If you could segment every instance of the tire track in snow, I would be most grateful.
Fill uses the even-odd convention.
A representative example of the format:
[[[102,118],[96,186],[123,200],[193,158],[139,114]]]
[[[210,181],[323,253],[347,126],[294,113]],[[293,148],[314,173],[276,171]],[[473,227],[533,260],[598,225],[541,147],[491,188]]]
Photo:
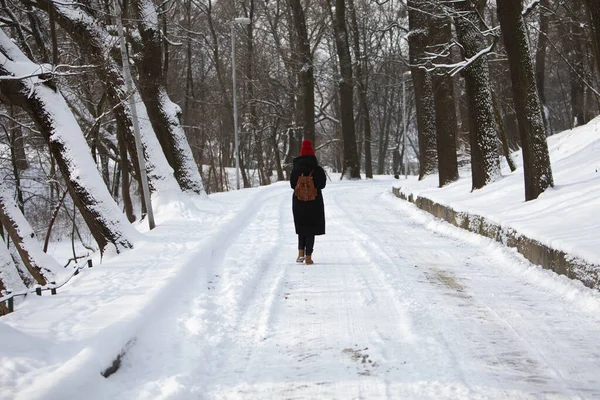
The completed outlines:
[[[464,351],[472,351],[471,347],[484,346],[480,349],[487,353],[487,359],[479,360],[491,369],[498,367],[510,376],[511,369],[515,373],[517,381],[522,381],[526,392],[531,389],[526,386],[537,385],[542,390],[551,395],[563,394],[584,396],[597,392],[581,379],[579,385],[583,384],[583,388],[573,386],[562,372],[564,367],[549,359],[534,341],[526,337],[504,316],[486,302],[486,297],[468,287],[463,287],[439,261],[444,258],[451,259],[452,255],[447,253],[445,257],[435,257],[435,252],[442,253],[443,249],[433,248],[433,254],[422,251],[416,251],[405,255],[406,261],[410,261],[420,268],[427,267],[426,277],[441,284],[437,286],[448,293],[430,293],[431,298],[452,315],[459,321],[472,309],[478,315],[479,323],[484,323],[482,328],[477,329],[464,323],[456,323],[446,324],[439,338],[445,343],[449,353],[453,353],[458,366],[465,365],[465,359],[461,356]],[[376,232],[366,232],[366,241],[372,249],[371,254],[388,253],[388,258],[392,256],[389,252],[389,246],[376,245],[387,232],[383,231],[380,226]],[[357,227],[364,231],[366,221],[364,209],[359,207],[352,207],[352,212],[347,212]],[[457,345],[456,340],[461,332],[480,331],[482,338],[474,336],[474,342],[462,339]],[[467,383],[472,375],[467,370],[461,374],[463,382]],[[500,387],[507,386],[506,381],[500,381],[492,373],[490,377],[500,383]],[[497,262],[485,256],[477,262]],[[427,268],[431,258],[438,258],[433,267]],[[428,292],[420,289],[413,294],[421,295]],[[447,263],[454,268],[458,265],[455,260]],[[411,243],[409,248],[414,249],[420,247],[415,243]],[[471,253],[479,254],[480,250],[475,247]],[[546,341],[548,347],[549,342],[538,334],[537,337]],[[421,247],[427,247],[429,243],[422,243]],[[453,299],[444,301],[443,296]],[[373,198],[367,204],[374,204]],[[440,240],[447,240],[435,234]],[[408,242],[415,242],[409,236]],[[452,243],[457,240],[448,238]],[[476,359],[478,354],[471,355]],[[420,301],[428,301],[425,297]],[[373,210],[372,205],[367,210]],[[404,285],[398,290],[404,290]],[[390,266],[394,264],[382,263]],[[436,313],[431,314],[436,318]]]
[[[207,321],[220,320],[214,315],[220,311],[215,299],[218,295],[215,289],[221,274],[221,267],[228,251],[256,220],[257,216],[263,209],[256,207],[256,203],[266,203],[279,197],[283,191],[281,186],[270,186],[250,191],[251,196],[241,204],[237,211],[226,215],[211,234],[200,242],[188,257],[189,261],[181,269],[177,277],[169,281],[161,291],[165,294],[151,304],[158,310],[154,318],[145,322],[137,333],[138,339],[122,360],[122,366],[119,372],[111,377],[111,381],[116,381],[114,387],[125,386],[131,389],[124,392],[98,393],[98,398],[128,399],[141,398],[155,398],[164,396],[171,390],[182,391],[191,396],[196,396],[198,390],[190,371],[198,371],[198,360],[210,361],[219,354],[219,346],[223,346],[223,338],[232,326],[211,326]],[[192,338],[205,336],[205,340],[212,342],[215,346],[200,346]],[[173,299],[172,294],[178,292],[177,288],[185,288]],[[174,376],[178,376],[176,382],[171,381]],[[163,365],[158,369],[152,369],[158,365]],[[138,377],[147,376],[147,380]]]
[[[335,192],[332,198],[332,205],[340,210],[345,217],[344,230],[350,232],[352,237],[356,238],[355,245],[360,251],[362,258],[367,260],[372,276],[376,279],[378,286],[384,288],[387,296],[391,300],[397,315],[397,319],[403,323],[397,336],[390,332],[378,333],[381,340],[379,344],[385,352],[385,346],[403,339],[413,350],[403,356],[412,362],[428,364],[428,360],[435,358],[437,363],[429,367],[452,372],[453,377],[462,382],[466,383],[464,371],[459,368],[458,355],[451,351],[451,346],[442,335],[432,334],[436,331],[427,325],[423,327],[422,323],[434,320],[434,314],[427,309],[422,307],[415,309],[417,295],[413,287],[410,276],[406,277],[398,273],[402,269],[409,269],[409,263],[402,257],[398,258],[390,254],[377,243],[382,235],[380,230],[375,234],[365,231],[356,221],[364,218],[368,219],[373,216],[356,215],[365,214],[363,210],[372,211],[377,205],[376,199],[369,199],[364,201],[357,207],[350,207],[342,204],[347,197],[344,192]],[[424,344],[419,335],[419,331],[424,332],[431,336],[434,340],[428,339]],[[390,387],[391,382],[387,379],[388,393],[392,393]],[[391,355],[392,359],[398,359],[400,355]],[[357,190],[362,183],[357,183]],[[369,203],[369,208],[363,205]]]

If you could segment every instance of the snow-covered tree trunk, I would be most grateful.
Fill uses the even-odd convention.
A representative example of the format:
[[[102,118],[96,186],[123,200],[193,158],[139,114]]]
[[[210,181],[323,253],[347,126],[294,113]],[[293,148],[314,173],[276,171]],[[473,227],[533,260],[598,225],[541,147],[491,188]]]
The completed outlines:
[[[139,74],[139,81],[140,93],[146,107],[150,120],[167,160],[174,171],[176,179],[182,190],[199,194],[204,191],[200,174],[184,131],[180,121],[181,111],[180,107],[171,101],[165,89],[162,67],[160,62],[162,54],[162,39],[158,24],[158,17],[154,4],[149,0],[136,0],[133,5],[137,17],[140,40],[133,42],[139,46],[139,55],[140,61],[137,65]]]
[[[433,86],[435,109],[436,143],[438,163],[439,188],[459,179],[456,143],[456,138],[458,130],[455,104],[454,83],[453,78],[443,69],[433,71]],[[452,29],[450,16],[437,15],[432,18],[432,25],[430,29],[430,52],[438,56],[432,61],[436,64],[448,64],[452,63],[451,54],[446,47],[452,40]]]
[[[429,23],[427,10],[424,10],[427,0],[407,0],[409,11],[409,54],[411,66],[411,72],[415,96],[419,145],[419,179],[423,179],[427,175],[434,173],[437,168],[437,157],[436,140],[435,107],[431,74],[418,66],[423,63],[424,53],[427,43]]]
[[[38,284],[43,286],[55,280],[55,274],[61,269],[57,262],[51,257],[43,252],[40,244],[34,232],[17,205],[12,196],[12,191],[0,182],[0,221],[14,244],[24,264],[29,272]],[[2,89],[4,92],[4,85]]]
[[[487,58],[482,52],[486,49],[486,40],[482,33],[483,27],[473,1],[469,0],[455,2],[454,6],[457,11],[455,22],[459,42],[462,46],[463,54],[468,64],[463,71],[465,82],[469,114],[471,157],[472,190],[478,189],[499,178],[501,174],[498,155],[498,138]]]
[[[12,104],[22,107],[37,125],[46,141],[67,185],[72,198],[82,215],[99,246],[102,253],[109,244],[113,244],[117,252],[133,246],[133,241],[137,234],[112,198],[97,169],[81,130],[61,93],[50,80],[41,79],[40,76],[47,79],[43,66],[31,62],[2,30],[0,33],[0,89],[5,99]]]
[[[550,186],[553,186],[553,179],[545,130],[529,48],[527,35],[522,15],[522,2],[518,0],[518,6],[511,0],[497,0],[498,14],[509,62],[513,94],[522,147],[525,187],[525,197],[526,201],[535,199]]]
[[[32,4],[46,12],[53,9],[56,22],[66,31],[77,44],[82,52],[98,67],[95,71],[105,86],[112,105],[120,132],[126,132],[126,138],[134,167],[138,166],[135,144],[131,111],[128,105],[127,97],[134,94],[140,126],[140,133],[150,189],[154,192],[180,191],[180,187],[174,177],[173,170],[168,163],[150,123],[147,111],[138,92],[132,94],[128,92],[120,64],[115,60],[111,54],[119,38],[110,35],[97,18],[87,11],[87,7],[70,0],[58,2],[43,0],[35,0]]]
[[[20,291],[26,289],[26,287],[20,277],[13,260],[4,240],[0,236],[0,298],[6,295],[10,292]],[[5,314],[9,311],[5,303],[0,303],[0,316]]]

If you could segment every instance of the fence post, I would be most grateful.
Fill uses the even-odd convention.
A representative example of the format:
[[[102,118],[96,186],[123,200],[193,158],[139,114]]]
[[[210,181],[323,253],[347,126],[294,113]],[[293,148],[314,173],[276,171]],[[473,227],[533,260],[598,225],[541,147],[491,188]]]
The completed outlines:
[[[35,290],[36,294],[39,296],[43,295],[42,294],[42,292],[41,287],[37,287]]]
[[[89,259],[87,260],[88,268],[92,268],[94,266],[92,265],[92,261],[93,260]]]
[[[58,294],[57,293],[56,288],[52,288],[51,290],[51,294],[54,295]]]
[[[10,297],[7,302],[8,304],[8,312],[10,313],[14,311],[14,301],[13,297]]]

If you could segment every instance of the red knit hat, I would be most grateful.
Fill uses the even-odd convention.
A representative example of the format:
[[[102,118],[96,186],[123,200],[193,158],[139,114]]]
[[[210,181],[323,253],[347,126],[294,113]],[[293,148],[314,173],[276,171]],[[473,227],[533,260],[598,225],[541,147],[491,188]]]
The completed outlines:
[[[303,140],[301,149],[300,156],[315,155],[314,148],[313,150],[312,144],[310,140]]]

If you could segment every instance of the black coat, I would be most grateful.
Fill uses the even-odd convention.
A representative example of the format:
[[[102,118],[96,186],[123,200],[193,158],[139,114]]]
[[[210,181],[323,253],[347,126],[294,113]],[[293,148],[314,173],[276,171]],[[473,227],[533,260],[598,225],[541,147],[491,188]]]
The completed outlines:
[[[317,198],[312,201],[302,201],[298,199],[293,194],[292,208],[296,233],[300,235],[321,235],[325,234],[325,222],[324,205],[322,191],[326,184],[326,177],[324,169],[319,166],[315,156],[301,156],[293,159],[293,167],[290,180],[291,188],[294,189],[301,174],[308,175],[312,170],[314,184],[317,189]]]

